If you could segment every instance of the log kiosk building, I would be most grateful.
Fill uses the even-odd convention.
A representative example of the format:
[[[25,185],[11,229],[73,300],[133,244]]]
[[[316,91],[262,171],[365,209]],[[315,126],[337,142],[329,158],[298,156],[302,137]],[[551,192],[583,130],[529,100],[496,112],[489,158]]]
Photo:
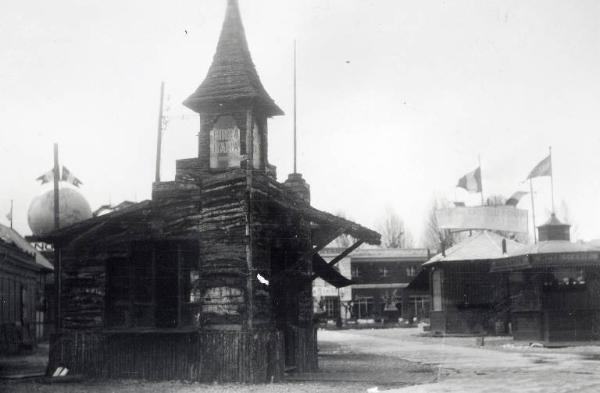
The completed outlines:
[[[494,262],[491,270],[506,277],[511,300],[510,307],[513,337],[517,340],[535,340],[549,342],[562,342],[596,340],[600,339],[600,249],[584,243],[574,243],[570,241],[570,225],[560,222],[553,213],[549,220],[538,228],[539,242],[512,253],[508,257]]]
[[[59,331],[52,341],[49,371],[61,366],[90,377],[262,382],[279,379],[287,366],[304,372],[317,369],[316,331],[314,327],[311,287],[317,273],[338,274],[317,253],[343,232],[350,235],[358,241],[330,263],[335,263],[362,243],[379,244],[380,235],[355,223],[310,207],[310,189],[300,174],[293,174],[283,183],[277,183],[273,167],[268,163],[267,118],[284,114],[270,97],[261,83],[250,55],[236,0],[229,0],[224,22],[214,58],[204,82],[183,104],[200,115],[199,157],[177,161],[175,181],[154,183],[152,199],[60,229],[44,238],[54,244],[57,253],[60,296]]]

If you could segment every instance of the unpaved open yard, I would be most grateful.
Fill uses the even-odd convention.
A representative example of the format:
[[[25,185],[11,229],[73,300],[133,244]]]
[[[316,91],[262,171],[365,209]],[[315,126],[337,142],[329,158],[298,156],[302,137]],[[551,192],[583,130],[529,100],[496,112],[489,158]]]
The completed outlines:
[[[0,391],[21,393],[36,392],[96,392],[100,393],[119,392],[151,393],[166,392],[188,393],[229,392],[235,393],[258,392],[286,392],[293,393],[316,392],[365,392],[370,388],[377,386],[379,390],[399,393],[478,392],[521,392],[534,393],[600,392],[600,346],[592,345],[557,348],[543,348],[520,342],[514,342],[508,337],[485,338],[485,346],[480,347],[474,337],[439,338],[422,336],[417,329],[380,329],[368,330],[319,331],[320,353],[320,372],[302,375],[290,374],[285,382],[261,385],[213,385],[179,382],[167,382],[155,383],[139,381],[89,381],[82,383],[47,385],[33,380],[16,382],[0,382]]]
[[[433,382],[437,377],[437,372],[434,367],[407,361],[397,357],[365,352],[355,352],[351,346],[324,339],[319,342],[319,355],[320,369],[318,373],[304,374],[290,374],[285,382],[261,385],[217,384],[203,384],[180,382],[151,382],[124,380],[120,381],[90,381],[78,383],[45,384],[34,379],[18,381],[0,381],[0,392],[12,392],[19,393],[40,392],[50,393],[59,392],[78,393],[82,392],[113,393],[129,392],[142,393],[161,393],[165,392],[188,393],[196,392],[203,393],[213,393],[281,392],[298,393],[321,392],[325,393],[342,392],[365,392],[369,388],[376,386],[389,389],[419,383]],[[30,356],[39,366],[39,356]],[[14,359],[13,366],[18,362]]]
[[[449,338],[423,337],[413,329],[382,329],[378,330],[332,331],[321,332],[321,339],[349,346],[356,352],[363,352],[400,358],[414,362],[433,366],[439,370],[439,378],[433,383],[389,389],[396,393],[481,392],[522,392],[533,393],[600,392],[600,346],[592,345],[557,348],[547,348],[531,347],[529,343],[515,342],[509,338],[486,338],[484,347],[478,347],[475,337]]]

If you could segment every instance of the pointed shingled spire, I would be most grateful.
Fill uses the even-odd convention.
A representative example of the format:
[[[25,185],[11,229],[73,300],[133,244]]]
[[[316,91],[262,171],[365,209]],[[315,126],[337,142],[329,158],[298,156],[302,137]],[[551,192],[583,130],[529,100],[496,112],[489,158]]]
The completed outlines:
[[[202,108],[211,104],[220,104],[249,99],[254,100],[267,116],[283,115],[283,111],[278,107],[263,87],[251,57],[248,47],[238,5],[237,0],[228,0],[225,18],[212,64],[205,79],[195,92],[182,103],[196,112],[200,112]]]

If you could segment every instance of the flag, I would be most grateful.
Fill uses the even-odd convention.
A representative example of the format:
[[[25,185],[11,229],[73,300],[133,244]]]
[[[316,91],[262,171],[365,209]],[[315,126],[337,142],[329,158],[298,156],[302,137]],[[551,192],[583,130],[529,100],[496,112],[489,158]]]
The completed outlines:
[[[548,156],[538,163],[529,174],[527,178],[528,179],[530,179],[536,177],[547,176],[551,176],[552,174],[552,166],[551,157],[549,154]]]
[[[12,222],[12,209],[10,212],[6,214],[6,217],[9,222]]]
[[[481,173],[480,167],[479,167],[473,171],[468,173],[459,179],[456,187],[463,188],[469,192],[475,193],[482,192]]]
[[[52,169],[50,170],[37,178],[36,177],[36,181],[41,181],[41,184],[44,184],[50,182],[54,180],[54,170]]]
[[[61,180],[68,182],[72,184],[77,187],[83,183],[76,177],[64,166],[62,168],[62,175]]]
[[[516,191],[506,202],[505,204],[509,206],[516,206],[524,195],[528,194],[528,192],[522,191]]]

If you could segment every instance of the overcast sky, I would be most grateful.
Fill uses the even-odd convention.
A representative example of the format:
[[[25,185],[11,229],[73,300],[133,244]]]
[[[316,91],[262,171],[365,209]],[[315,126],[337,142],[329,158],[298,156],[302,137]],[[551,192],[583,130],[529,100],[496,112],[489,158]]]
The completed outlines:
[[[270,161],[277,166],[280,181],[286,178],[292,167],[292,42],[298,40],[298,99],[299,169],[310,184],[314,206],[332,212],[344,211],[348,217],[375,228],[388,207],[397,210],[418,239],[428,206],[435,195],[477,204],[480,197],[454,188],[459,177],[475,168],[481,155],[484,193],[509,195],[518,189],[529,190],[524,180],[530,170],[553,149],[556,205],[566,202],[578,239],[600,239],[600,1],[550,1],[252,0],[239,0],[250,49],[264,86],[287,115],[270,120]],[[175,159],[195,157],[198,117],[180,104],[203,81],[213,56],[225,10],[226,0],[151,1],[25,0],[0,4],[0,223],[14,198],[15,228],[27,235],[27,209],[32,199],[46,189],[34,180],[52,167],[52,142],[60,144],[60,161],[85,183],[80,189],[94,209],[105,203],[149,199],[154,173],[156,130],[160,80],[166,81],[169,123],[164,135],[162,180],[174,178]],[[538,224],[547,218],[550,207],[549,178],[535,179]],[[518,207],[530,209],[530,199],[525,197]]]

